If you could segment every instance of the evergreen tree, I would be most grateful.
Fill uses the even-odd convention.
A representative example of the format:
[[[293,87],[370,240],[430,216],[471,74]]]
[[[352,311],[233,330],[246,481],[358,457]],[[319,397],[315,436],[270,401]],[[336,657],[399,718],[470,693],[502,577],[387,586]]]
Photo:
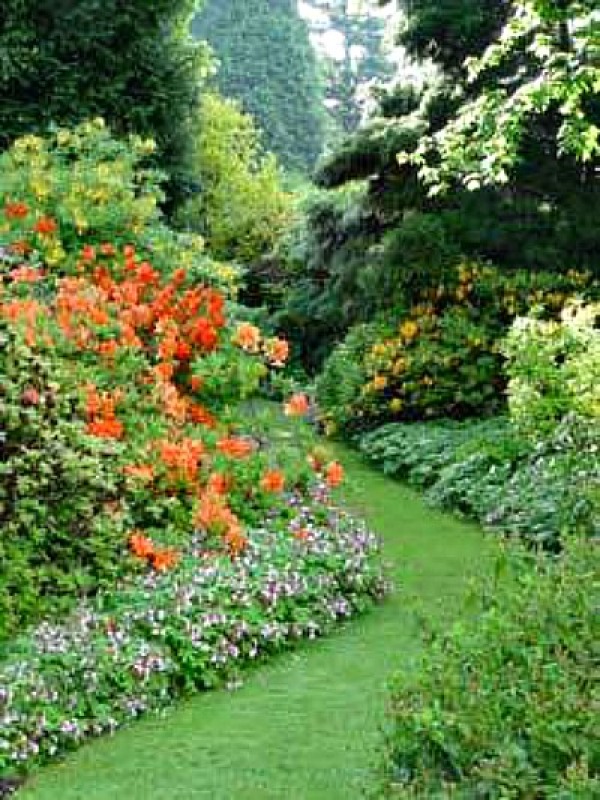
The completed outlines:
[[[195,38],[206,39],[213,48],[220,63],[216,80],[221,94],[241,101],[244,110],[255,118],[262,129],[265,148],[277,154],[286,168],[304,171],[311,169],[322,150],[324,133],[323,89],[320,81],[316,55],[310,43],[307,26],[300,17],[294,0],[208,0],[193,22],[192,29]]]
[[[195,5],[195,0],[130,0],[126,3],[116,0],[3,0],[0,4],[0,147],[5,148],[17,137],[30,132],[44,132],[52,124],[73,125],[87,118],[102,116],[117,134],[134,133],[155,138],[158,144],[158,162],[171,178],[172,199],[181,194],[186,180],[192,121],[196,110],[200,77],[208,66],[208,52],[189,37],[189,19]]]
[[[480,55],[501,29],[510,12],[511,0],[399,0],[399,4],[407,14],[397,42],[406,48],[409,54],[419,60],[430,58],[448,74],[455,76],[461,73],[464,61],[469,56]],[[383,0],[382,5],[388,4],[391,0]]]
[[[374,83],[382,83],[391,78],[394,70],[391,60],[386,57],[383,46],[385,27],[384,20],[375,14],[371,4],[362,0],[311,0],[306,4],[316,13],[311,27],[317,39],[336,33],[340,43],[339,52],[333,55],[325,50],[324,55],[326,74],[326,97],[333,117],[340,131],[347,134],[355,130],[363,118],[369,89]]]

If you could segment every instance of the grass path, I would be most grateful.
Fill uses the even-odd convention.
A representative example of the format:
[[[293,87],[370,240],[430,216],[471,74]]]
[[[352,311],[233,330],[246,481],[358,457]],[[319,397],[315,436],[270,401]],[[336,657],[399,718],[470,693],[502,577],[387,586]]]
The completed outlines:
[[[63,763],[43,771],[19,797],[37,800],[240,800],[349,800],[360,797],[376,758],[385,700],[385,682],[396,668],[408,669],[421,646],[414,611],[417,606],[432,618],[454,613],[468,573],[487,564],[493,548],[474,527],[429,510],[413,492],[366,467],[354,453],[337,448],[349,474],[347,498],[385,539],[385,553],[398,587],[396,593],[386,603],[329,638],[282,657],[250,674],[243,688],[235,693],[219,692],[199,696],[175,709],[164,719],[148,719],[116,735],[85,747]]]

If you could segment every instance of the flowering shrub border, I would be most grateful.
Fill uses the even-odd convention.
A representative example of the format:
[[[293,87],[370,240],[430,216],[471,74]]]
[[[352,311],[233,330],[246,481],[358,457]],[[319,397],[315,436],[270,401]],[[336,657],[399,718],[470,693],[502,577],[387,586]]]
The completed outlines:
[[[290,492],[286,511],[273,512],[263,527],[251,531],[245,552],[238,560],[206,553],[201,542],[194,542],[175,570],[162,573],[151,571],[116,593],[99,596],[93,604],[82,605],[65,622],[45,622],[13,646],[11,655],[0,666],[0,776],[15,776],[72,750],[91,737],[112,732],[143,714],[163,708],[182,695],[236,680],[242,667],[304,639],[315,639],[337,623],[361,611],[384,595],[386,586],[378,558],[378,541],[362,524],[331,504],[325,483],[318,482],[308,498]]]

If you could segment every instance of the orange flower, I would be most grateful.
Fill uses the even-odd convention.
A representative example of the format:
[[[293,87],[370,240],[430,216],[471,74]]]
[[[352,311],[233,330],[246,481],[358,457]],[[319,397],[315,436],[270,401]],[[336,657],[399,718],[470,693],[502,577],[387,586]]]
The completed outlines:
[[[149,482],[153,480],[154,476],[154,468],[150,465],[128,465],[124,467],[123,472],[128,476],[144,482]]]
[[[118,350],[118,344],[113,338],[104,342],[102,342],[98,345],[97,350],[98,354],[106,358],[111,359],[115,356]]]
[[[305,416],[309,409],[309,402],[307,396],[304,394],[294,394],[284,406],[284,412],[286,416]]]
[[[209,493],[213,493],[217,495],[225,495],[229,490],[231,486],[231,481],[230,477],[222,473],[211,473],[207,482],[207,489]]]
[[[197,477],[200,462],[204,453],[204,446],[202,442],[188,438],[184,438],[178,443],[165,440],[157,442],[157,446],[163,463],[168,468],[175,479],[184,480],[190,482],[195,481]]]
[[[4,214],[7,219],[21,219],[27,216],[29,209],[25,203],[21,202],[7,202],[4,207]]]
[[[201,377],[195,376],[191,376],[189,380],[190,387],[191,391],[196,392],[200,390],[202,386],[203,381]]]
[[[85,245],[82,249],[81,253],[81,257],[84,262],[90,263],[95,261],[96,257],[96,252],[94,247],[90,245]]]
[[[222,497],[214,492],[206,491],[200,496],[199,503],[194,516],[194,524],[201,529],[208,530],[214,526],[226,524],[227,520],[227,507]]]
[[[238,557],[247,547],[248,541],[240,526],[232,526],[227,532],[224,537],[225,543],[232,558]]]
[[[262,489],[268,492],[279,493],[283,491],[285,487],[285,476],[280,470],[270,470],[264,474],[260,484]]]
[[[232,339],[233,343],[245,351],[251,353],[258,353],[261,339],[261,333],[258,327],[246,322],[239,324]]]
[[[154,546],[152,541],[147,537],[138,531],[134,531],[130,536],[129,541],[129,546],[132,553],[139,558],[150,558],[154,553]]]
[[[217,450],[224,455],[237,459],[242,459],[251,454],[254,449],[254,445],[250,440],[237,437],[231,437],[227,438],[223,438],[217,442]]]
[[[284,366],[289,356],[289,345],[286,340],[279,338],[273,338],[265,341],[264,346],[264,352],[268,360],[273,366],[280,367]]]
[[[14,253],[18,255],[24,256],[28,254],[32,249],[28,242],[21,240],[13,242],[9,246],[9,250]]]
[[[335,461],[329,463],[326,469],[325,476],[328,486],[333,488],[339,486],[342,482],[344,478],[344,472],[343,468],[339,462]]]
[[[100,245],[100,252],[103,256],[110,257],[115,256],[116,252],[115,248],[112,244],[108,243],[104,243]]]
[[[178,562],[180,557],[178,553],[171,549],[164,549],[162,550],[156,550],[150,557],[153,568],[157,571],[162,572],[173,568]]]
[[[103,419],[99,419],[88,423],[87,428],[87,433],[98,438],[109,438],[118,439],[122,438],[124,430],[122,423],[113,418],[107,418]]]
[[[23,265],[10,271],[9,274],[14,283],[34,283],[44,279],[44,271]]]
[[[213,350],[216,346],[218,342],[218,335],[210,320],[204,317],[200,317],[196,322],[190,336],[192,342],[198,345],[207,351]]]
[[[188,404],[188,419],[195,424],[204,425],[207,427],[211,428],[215,427],[216,423],[215,419],[209,411],[201,405],[190,402]]]
[[[180,341],[176,346],[174,354],[175,358],[180,361],[185,361],[189,360],[192,354],[192,350],[189,344],[184,341]]]
[[[187,277],[187,271],[183,268],[177,268],[173,273],[171,278],[172,282],[176,285],[180,285],[185,281]]]
[[[51,218],[46,216],[41,216],[37,221],[34,226],[33,231],[43,236],[50,235],[56,232],[58,226],[55,220]]]

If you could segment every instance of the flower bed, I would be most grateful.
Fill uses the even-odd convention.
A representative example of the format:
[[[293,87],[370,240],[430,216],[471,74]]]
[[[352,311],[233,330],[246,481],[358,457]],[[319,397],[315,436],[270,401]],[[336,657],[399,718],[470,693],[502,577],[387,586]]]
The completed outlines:
[[[286,496],[287,510],[271,514],[264,525],[250,532],[244,555],[235,560],[216,554],[207,554],[200,542],[193,542],[176,569],[163,573],[150,570],[115,593],[99,596],[93,604],[84,604],[61,623],[44,622],[14,645],[12,654],[0,667],[0,775],[16,775],[76,747],[89,738],[111,732],[143,714],[164,707],[183,694],[237,680],[241,668],[300,640],[317,638],[336,623],[362,611],[371,601],[381,598],[386,588],[379,564],[377,539],[362,524],[331,504],[325,484],[316,483],[309,498],[296,492]]]

